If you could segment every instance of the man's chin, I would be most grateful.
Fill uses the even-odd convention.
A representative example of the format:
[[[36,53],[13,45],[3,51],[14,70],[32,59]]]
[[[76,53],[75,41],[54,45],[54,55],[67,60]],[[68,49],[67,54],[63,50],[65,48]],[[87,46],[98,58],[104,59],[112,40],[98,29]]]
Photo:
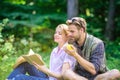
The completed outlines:
[[[69,45],[70,44],[74,43],[74,41],[75,40],[71,39],[69,40],[68,41]]]

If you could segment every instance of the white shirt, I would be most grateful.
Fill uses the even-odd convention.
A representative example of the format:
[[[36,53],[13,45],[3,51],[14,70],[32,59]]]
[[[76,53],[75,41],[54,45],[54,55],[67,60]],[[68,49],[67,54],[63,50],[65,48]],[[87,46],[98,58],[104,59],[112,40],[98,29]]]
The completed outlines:
[[[50,59],[50,70],[55,73],[60,74],[62,71],[62,67],[65,62],[68,62],[70,64],[70,68],[73,70],[75,66],[76,60],[71,56],[66,53],[63,49],[62,47],[59,51],[58,53],[58,47],[57,47],[55,48],[54,48],[51,54]],[[53,77],[49,77],[49,80],[57,80],[57,79]]]

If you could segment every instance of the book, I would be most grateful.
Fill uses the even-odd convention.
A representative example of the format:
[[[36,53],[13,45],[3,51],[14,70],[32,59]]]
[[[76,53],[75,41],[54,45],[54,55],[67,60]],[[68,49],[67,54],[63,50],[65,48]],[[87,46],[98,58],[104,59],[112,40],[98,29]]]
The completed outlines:
[[[41,56],[38,54],[36,52],[35,54],[31,48],[29,52],[27,55],[23,55],[19,57],[16,61],[16,62],[13,67],[14,68],[15,68],[20,65],[20,64],[24,62],[29,62],[27,63],[33,64],[33,62],[35,62],[39,65],[44,65],[44,61],[43,61]]]
[[[16,61],[14,65],[13,66],[14,69],[22,63],[25,62],[27,62],[21,55]]]

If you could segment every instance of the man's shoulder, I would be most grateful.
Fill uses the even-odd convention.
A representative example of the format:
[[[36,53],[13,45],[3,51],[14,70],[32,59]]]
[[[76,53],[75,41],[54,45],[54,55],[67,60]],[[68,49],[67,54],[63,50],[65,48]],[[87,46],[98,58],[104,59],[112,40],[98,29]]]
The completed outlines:
[[[87,34],[87,38],[89,42],[90,41],[93,43],[103,43],[103,41],[101,39],[94,36],[90,34]]]
[[[89,48],[93,50],[100,44],[104,45],[102,44],[104,44],[102,40],[92,35],[88,34],[87,35],[86,44],[85,45]]]

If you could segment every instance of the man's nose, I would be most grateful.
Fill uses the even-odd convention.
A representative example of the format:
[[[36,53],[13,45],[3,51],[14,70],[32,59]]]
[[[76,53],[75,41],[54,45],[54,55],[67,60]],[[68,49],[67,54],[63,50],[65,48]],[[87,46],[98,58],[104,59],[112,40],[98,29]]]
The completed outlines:
[[[69,32],[68,36],[69,36],[73,35]]]

